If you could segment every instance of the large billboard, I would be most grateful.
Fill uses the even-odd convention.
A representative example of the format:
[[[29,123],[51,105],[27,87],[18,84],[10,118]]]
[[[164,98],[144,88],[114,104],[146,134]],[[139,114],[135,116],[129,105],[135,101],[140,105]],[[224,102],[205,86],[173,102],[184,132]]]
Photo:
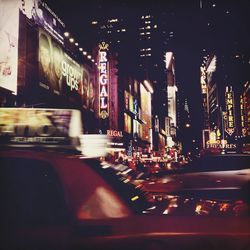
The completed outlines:
[[[141,105],[142,115],[141,114],[142,119],[145,123],[142,127],[142,139],[148,142],[150,142],[151,139],[150,130],[152,128],[151,119],[152,115],[151,114],[151,93],[147,91],[143,84],[140,84],[141,101]]]
[[[57,15],[47,4],[47,3],[41,0],[12,0],[18,2],[22,2],[21,7],[21,9],[24,15],[29,19],[33,20],[35,24],[41,27],[45,30],[62,45],[64,42],[64,37],[65,25],[62,21]]]
[[[19,19],[19,1],[0,0],[0,87],[12,91],[16,96],[17,92],[17,76],[18,54],[18,41]]]
[[[94,87],[94,79],[92,79],[89,70],[85,67],[77,62],[67,54],[57,42],[46,32],[40,28],[39,33],[39,46],[38,50],[39,64],[39,86],[44,89],[54,94],[59,95],[71,96],[74,95],[80,95],[82,99],[83,107],[86,108],[94,109],[95,94]]]
[[[67,54],[63,50],[59,44],[52,39],[51,36],[41,29],[39,31],[39,85],[44,88],[56,94],[66,94],[72,92],[77,92],[82,95],[83,75],[83,70],[82,66],[73,59]]]
[[[216,83],[216,79],[217,61],[217,56],[215,55],[213,55],[207,63],[206,76],[207,81],[208,97],[208,101],[209,113],[212,114],[217,110],[219,102],[218,97],[218,88]]]

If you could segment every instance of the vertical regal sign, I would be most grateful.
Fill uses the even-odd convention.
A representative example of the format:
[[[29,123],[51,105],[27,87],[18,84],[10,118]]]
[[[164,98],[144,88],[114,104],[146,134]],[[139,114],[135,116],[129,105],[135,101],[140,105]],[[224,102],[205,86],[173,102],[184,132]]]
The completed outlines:
[[[226,122],[226,131],[230,136],[234,133],[235,129],[235,120],[234,103],[234,92],[232,91],[232,87],[228,88],[227,86],[225,94],[226,110],[227,121]]]
[[[98,82],[99,84],[99,117],[102,119],[106,119],[109,115],[109,65],[107,57],[108,46],[109,46],[107,43],[103,42],[99,44],[98,62],[99,76]]]

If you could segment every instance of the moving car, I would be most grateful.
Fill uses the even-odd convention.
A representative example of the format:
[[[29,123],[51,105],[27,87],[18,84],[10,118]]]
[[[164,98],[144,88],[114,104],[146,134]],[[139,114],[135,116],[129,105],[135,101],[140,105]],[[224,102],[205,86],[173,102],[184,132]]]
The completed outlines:
[[[175,205],[169,198],[165,203],[153,204],[149,202],[143,191],[117,175],[113,168],[106,162],[101,162],[93,156],[89,158],[82,154],[80,141],[78,137],[82,132],[79,112],[75,110],[13,109],[0,108],[0,151],[1,201],[0,212],[2,229],[0,247],[2,249],[121,249],[202,249],[248,249],[250,232],[249,216],[211,216],[195,213],[183,214],[171,213],[169,208],[179,206],[178,201]],[[159,204],[164,209],[156,209]],[[169,212],[164,214],[167,208]]]
[[[144,183],[145,189],[152,192],[184,193],[192,193],[195,195],[200,195],[208,197],[210,195],[214,196],[216,194],[218,198],[235,198],[239,197],[242,188],[250,183],[250,154],[218,154],[216,155],[209,155],[195,160],[177,170],[162,172],[156,175],[152,176],[150,181]]]

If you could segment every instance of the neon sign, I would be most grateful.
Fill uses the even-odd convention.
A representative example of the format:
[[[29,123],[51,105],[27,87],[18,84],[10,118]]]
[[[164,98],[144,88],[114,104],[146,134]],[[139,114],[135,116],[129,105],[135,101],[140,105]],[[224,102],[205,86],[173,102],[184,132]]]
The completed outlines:
[[[99,52],[98,56],[99,62],[99,117],[103,119],[106,119],[109,115],[109,64],[107,58],[108,44],[104,42],[103,42],[99,44]]]
[[[231,86],[229,91],[227,86],[225,94],[226,110],[227,117],[226,122],[226,131],[230,136],[234,133],[235,129],[235,122],[234,105],[234,94],[232,90],[232,88]]]
[[[247,128],[246,124],[247,124],[246,120],[245,107],[245,96],[241,95],[240,96],[240,113],[241,121],[242,135],[245,136],[247,135]]]
[[[200,75],[201,73],[200,78],[201,88],[202,94],[206,94],[207,92],[206,80],[206,76],[205,67],[200,67]]]
[[[112,130],[107,130],[107,134],[108,136],[117,137],[123,137],[123,135],[122,131]]]

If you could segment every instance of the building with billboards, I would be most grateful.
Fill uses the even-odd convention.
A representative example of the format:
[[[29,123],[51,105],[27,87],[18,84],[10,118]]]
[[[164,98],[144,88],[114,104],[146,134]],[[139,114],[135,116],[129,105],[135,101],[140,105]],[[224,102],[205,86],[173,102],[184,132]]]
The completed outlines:
[[[1,18],[0,36],[1,42],[1,59],[0,94],[1,106],[38,107],[61,108],[73,108],[81,110],[84,118],[84,131],[88,133],[98,131],[97,112],[97,85],[96,72],[97,68],[95,62],[84,57],[80,49],[76,45],[74,50],[68,45],[71,43],[65,35],[65,25],[62,21],[45,2],[39,0],[35,1],[27,0],[21,1],[1,1],[1,12],[3,11]]]
[[[153,90],[150,82],[146,81],[139,81],[133,78],[129,77],[130,78],[124,77],[119,84],[119,91],[120,95],[119,99],[123,101],[119,103],[119,124],[124,132],[124,143],[126,150],[126,154],[130,157],[136,158],[144,154],[150,154],[152,150],[153,146],[152,129],[152,98]]]
[[[249,91],[249,83],[245,78],[245,80],[234,72],[233,66],[240,65],[234,60],[239,57],[228,58],[229,62],[225,63],[225,56],[212,54],[205,57],[202,65],[201,66],[201,92],[203,104],[203,124],[204,124],[202,133],[203,139],[203,149],[216,149],[233,152],[243,152],[249,143],[249,123],[247,126],[247,109],[249,101],[248,99]],[[243,69],[240,70],[244,73]]]

